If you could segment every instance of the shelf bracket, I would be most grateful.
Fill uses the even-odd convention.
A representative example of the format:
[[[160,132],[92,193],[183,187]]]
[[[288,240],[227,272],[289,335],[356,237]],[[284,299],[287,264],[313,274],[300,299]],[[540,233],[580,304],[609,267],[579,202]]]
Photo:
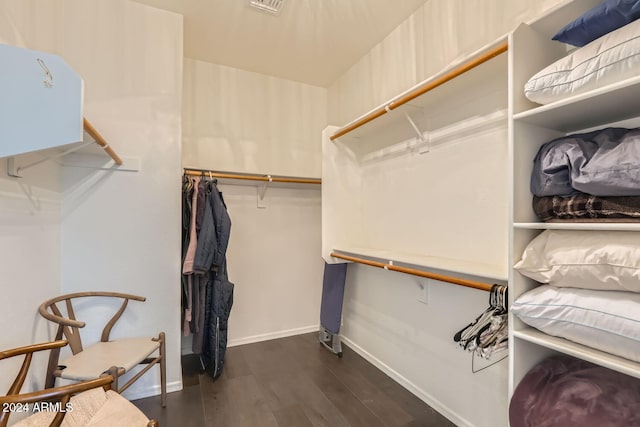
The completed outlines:
[[[44,158],[42,159],[23,166],[17,166],[15,163],[15,157],[12,156],[7,159],[7,174],[12,177],[18,178],[22,178],[21,172],[25,170],[50,160],[65,156],[86,146],[95,143],[92,141],[86,142],[72,148]]]
[[[417,136],[419,143],[419,145],[423,146],[427,146],[426,151],[421,149],[421,153],[430,151],[429,150],[428,145],[427,145],[429,141],[428,140],[420,130],[416,124],[407,112],[405,111],[404,113],[405,117],[415,132]]]
[[[263,209],[267,207],[265,201],[264,203],[264,198],[269,185],[272,181],[272,177],[271,175],[267,175],[268,180],[262,185],[256,187],[257,191],[257,208],[261,208]]]

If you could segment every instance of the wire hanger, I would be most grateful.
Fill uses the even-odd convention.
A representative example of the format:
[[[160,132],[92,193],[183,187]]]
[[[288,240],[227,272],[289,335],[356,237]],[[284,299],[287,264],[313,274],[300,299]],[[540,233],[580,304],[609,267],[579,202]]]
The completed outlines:
[[[507,355],[492,363],[479,369],[475,368],[475,359],[478,358],[489,360],[496,354],[508,349],[508,324],[507,301],[507,287],[505,286],[494,284],[490,290],[489,301],[489,307],[484,311],[472,322],[453,335],[454,342],[458,342],[461,347],[468,351],[472,352],[472,372],[476,373],[493,365],[504,359]]]

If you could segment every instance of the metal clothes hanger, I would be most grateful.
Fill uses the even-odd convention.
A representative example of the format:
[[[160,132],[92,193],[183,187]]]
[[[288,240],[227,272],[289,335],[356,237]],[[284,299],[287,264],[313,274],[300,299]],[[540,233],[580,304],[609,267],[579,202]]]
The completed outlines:
[[[507,287],[505,286],[494,284],[490,290],[489,301],[489,307],[483,312],[471,323],[463,328],[454,335],[454,341],[466,350],[472,352],[472,372],[478,372],[504,359],[505,356],[497,361],[480,369],[475,368],[474,359],[477,357],[488,360],[495,354],[500,352],[508,348],[508,324],[507,301]]]

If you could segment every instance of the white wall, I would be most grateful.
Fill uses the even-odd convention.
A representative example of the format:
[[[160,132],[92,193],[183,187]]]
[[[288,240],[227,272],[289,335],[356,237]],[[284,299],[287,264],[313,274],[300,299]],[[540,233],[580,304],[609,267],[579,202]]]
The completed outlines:
[[[59,206],[43,236],[34,237],[42,227],[35,217],[21,229],[10,227],[25,248],[22,254],[29,253],[27,247],[45,240],[53,255],[52,259],[34,267],[28,258],[16,264],[28,271],[27,276],[44,276],[51,285],[42,283],[26,290],[31,294],[28,298],[14,300],[17,309],[33,315],[37,307],[31,300],[41,301],[55,294],[78,291],[107,290],[127,292],[147,296],[147,302],[131,304],[112,336],[151,336],[162,330],[167,333],[167,380],[170,390],[181,389],[179,314],[180,283],[179,274],[180,242],[180,167],[182,52],[182,16],[123,0],[82,0],[16,1],[5,0],[0,3],[0,10],[7,27],[15,29],[14,43],[21,42],[29,48],[55,53],[63,57],[84,79],[85,91],[84,114],[122,157],[138,159],[140,166],[139,172],[106,172],[83,168],[63,167],[61,186],[56,194]],[[129,398],[159,393],[159,375],[156,368],[153,374],[147,374],[130,389]],[[88,309],[77,312],[78,317],[86,314],[88,323],[99,318],[101,314]],[[99,340],[92,329],[87,329],[84,339]],[[30,343],[34,333],[15,331]],[[1,252],[9,252],[11,242],[2,242]],[[58,179],[57,174],[43,179]]]
[[[187,58],[184,62],[183,148],[182,166],[211,170],[311,177],[321,177],[321,131],[326,125],[326,89]],[[300,185],[293,189],[271,184],[265,195],[266,208],[257,208],[256,184],[247,182],[246,186],[227,185],[220,181],[232,222],[231,234],[227,257],[230,279],[235,285],[234,304],[229,321],[229,344],[233,345],[307,332],[318,329],[323,264],[320,254],[321,239],[320,192],[317,185]],[[186,339],[182,352],[189,352],[189,343]]]
[[[475,319],[488,305],[488,292],[470,289],[361,265],[349,265],[344,301],[342,334],[346,343],[457,425],[495,427],[507,425],[507,360],[477,373],[472,373],[472,354],[460,348],[453,340],[454,334]],[[428,287],[428,305],[418,301],[424,294],[419,285]],[[486,361],[475,359],[475,370],[486,365]]]
[[[233,223],[227,256],[230,280],[235,284],[234,303],[229,322],[229,346],[318,330],[323,264],[319,251],[321,234],[320,223],[320,189],[316,186],[301,187],[296,189],[284,188],[269,188],[264,199],[265,209],[256,208],[256,188],[244,186],[220,185]]]
[[[332,125],[342,125],[365,113],[437,72],[514,29],[519,23],[528,21],[563,1],[559,0],[431,0],[426,3],[367,54],[361,58],[328,88],[328,123]]]
[[[241,172],[316,177],[321,175],[321,154],[320,135],[326,124],[326,89],[252,72],[186,58],[184,64],[183,141],[183,166],[187,167]]]
[[[47,324],[37,312],[38,306],[45,300],[58,294],[60,289],[60,196],[58,190],[58,172],[56,165],[46,164],[37,170],[30,169],[23,179],[7,178],[6,163],[3,159],[0,163],[0,271],[2,271],[3,295],[0,305],[0,324],[5,325],[0,342],[0,349],[13,348],[49,340]],[[21,361],[21,359],[0,362],[0,390],[7,390],[18,372]],[[46,365],[46,357],[35,357],[33,364],[39,368],[33,369],[25,385],[25,390],[43,382]],[[32,155],[20,158],[26,163],[37,161],[39,157]]]
[[[458,348],[452,339],[455,332],[473,320],[488,304],[488,293],[441,283],[430,285],[430,301],[428,305],[417,302],[420,295],[415,279],[364,266],[350,266],[347,280],[342,331],[345,341],[374,363],[382,368],[459,425],[491,427],[507,425],[507,362],[502,362],[477,374],[471,374],[471,355]],[[562,1],[558,0],[537,1],[529,0],[506,1],[500,0],[430,0],[328,88],[328,120],[330,125],[344,125],[442,69],[505,34],[521,22],[529,20]],[[373,238],[386,231],[381,225],[390,221],[412,221],[417,230],[427,230],[443,218],[442,213],[430,214],[429,209],[416,209],[417,199],[409,199],[406,212],[399,207],[385,210],[380,217],[371,219],[369,223],[374,225],[369,237]],[[453,218],[433,232],[434,239],[426,243],[422,240],[417,244],[431,248],[433,241],[445,242],[442,252],[455,253],[458,235],[463,230],[481,235],[485,230],[466,230],[464,218]],[[507,227],[506,203],[508,199],[506,182],[501,186],[498,179],[494,194],[487,194],[496,202],[496,214],[504,219],[504,230],[499,231],[506,239]],[[493,177],[507,177],[507,138],[493,145],[492,149],[501,163],[491,163]],[[478,254],[481,259],[506,260],[505,241],[495,252]],[[424,187],[437,194],[432,180],[424,180]],[[392,181],[389,177],[392,172],[386,172],[382,180]],[[425,194],[418,192],[412,196],[419,198]],[[481,181],[493,181],[482,175]],[[465,168],[467,163],[455,166]],[[447,232],[451,240],[447,243]]]
[[[3,297],[0,306],[0,322],[6,328],[0,340],[0,349],[7,349],[49,340],[49,327],[37,312],[38,306],[45,300],[60,293],[60,175],[58,166],[53,161],[24,172],[24,178],[8,178],[6,160],[0,159],[0,269],[3,274]],[[25,47],[23,37],[13,23],[12,11],[5,0],[0,5],[0,43]],[[25,389],[31,389],[43,383],[47,355],[35,355],[31,372],[25,384]],[[23,360],[16,358],[0,363],[0,389],[8,390]],[[19,156],[18,165],[28,164],[40,160],[41,156],[37,154]]]

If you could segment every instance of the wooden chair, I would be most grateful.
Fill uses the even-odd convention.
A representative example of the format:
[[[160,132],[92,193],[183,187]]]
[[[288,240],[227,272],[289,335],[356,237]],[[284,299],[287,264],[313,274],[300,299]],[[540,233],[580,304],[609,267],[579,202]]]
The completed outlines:
[[[66,339],[57,341],[31,345],[0,352],[0,360],[23,355],[24,359],[21,367],[7,394],[0,397],[0,404],[2,408],[0,415],[0,427],[6,427],[11,412],[28,412],[32,414],[13,425],[15,427],[89,427],[108,427],[116,425],[135,427],[158,427],[156,420],[150,420],[133,404],[111,389],[112,385],[117,382],[116,367],[113,367],[98,378],[69,385],[20,394],[21,389],[26,378],[34,353],[45,350],[58,350],[67,344]]]
[[[144,297],[121,293],[109,292],[81,292],[56,297],[45,302],[39,308],[39,314],[58,325],[56,340],[64,338],[68,341],[72,355],[59,362],[60,348],[53,349],[50,354],[45,387],[49,388],[54,386],[56,377],[77,381],[84,381],[97,378],[101,373],[113,366],[118,367],[117,376],[121,376],[140,363],[147,365],[117,390],[120,394],[157,363],[160,367],[161,397],[162,408],[166,406],[166,374],[165,333],[160,331],[158,338],[127,338],[109,341],[109,336],[113,327],[125,310],[130,300],[145,301]],[[123,299],[122,305],[104,327],[100,341],[84,349],[78,329],[85,326],[85,322],[76,320],[72,300],[88,297],[105,297]],[[66,317],[56,304],[64,301]]]

